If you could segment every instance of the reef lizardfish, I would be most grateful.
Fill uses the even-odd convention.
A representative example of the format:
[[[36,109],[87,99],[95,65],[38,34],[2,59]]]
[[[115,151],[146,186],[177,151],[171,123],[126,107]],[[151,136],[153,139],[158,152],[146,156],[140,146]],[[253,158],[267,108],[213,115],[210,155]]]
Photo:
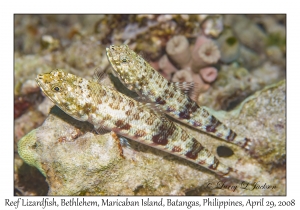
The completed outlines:
[[[49,73],[38,75],[36,80],[43,92],[61,109],[66,113],[76,119],[82,121],[87,121],[95,126],[95,130],[103,129],[113,131],[120,135],[150,146],[162,150],[193,162],[202,166],[224,177],[234,177],[236,171],[228,167],[223,164],[194,138],[178,125],[170,120],[149,108],[143,103],[134,100],[109,87],[103,86],[96,81],[84,79],[60,70],[55,70]]]
[[[170,83],[157,71],[150,66],[144,59],[133,51],[126,45],[115,46],[113,45],[106,49],[108,58],[113,68],[113,74],[118,77],[125,86],[136,93],[147,102],[159,105],[159,109],[163,111],[164,113],[181,122],[203,132],[210,134],[226,141],[237,145],[247,150],[249,150],[252,144],[250,139],[239,136],[206,110],[205,108],[198,106],[196,102],[192,101],[187,94],[186,94],[178,88],[178,83]]]

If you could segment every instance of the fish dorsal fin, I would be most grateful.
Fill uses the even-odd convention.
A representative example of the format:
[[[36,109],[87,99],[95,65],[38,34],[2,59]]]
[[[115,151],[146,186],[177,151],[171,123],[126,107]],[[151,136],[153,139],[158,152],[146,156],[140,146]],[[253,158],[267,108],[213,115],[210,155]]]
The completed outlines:
[[[176,90],[181,91],[181,92],[186,94],[189,95],[190,95],[190,94],[192,91],[194,87],[194,82],[173,82],[171,83],[170,83],[172,87]]]
[[[134,99],[139,102],[139,107],[142,109],[146,109],[155,114],[160,116],[164,116],[165,114],[163,109],[160,104],[157,104],[152,102],[146,101],[148,100],[144,97],[138,97]]]
[[[188,98],[192,100],[193,99],[194,101],[197,95],[198,84],[193,82],[173,82],[172,81],[171,86],[174,90],[179,91],[183,94],[184,94],[189,97]]]
[[[95,69],[93,77],[93,80],[97,82],[97,83],[101,83],[107,76],[108,78],[107,69],[108,68],[104,69],[103,69],[99,67]]]

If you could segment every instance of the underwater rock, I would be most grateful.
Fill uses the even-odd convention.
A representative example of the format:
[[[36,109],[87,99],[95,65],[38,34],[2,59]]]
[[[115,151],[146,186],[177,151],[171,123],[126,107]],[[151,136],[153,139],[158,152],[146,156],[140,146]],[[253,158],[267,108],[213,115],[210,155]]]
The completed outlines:
[[[242,45],[241,44],[240,51],[240,56],[238,60],[238,61],[243,64],[244,67],[250,70],[257,67],[262,64],[265,59],[265,56],[257,53],[250,49]]]
[[[280,65],[285,66],[286,63],[283,53],[278,46],[274,45],[272,46],[270,46],[266,48],[266,52],[268,59],[272,62],[276,64],[282,64]]]
[[[211,36],[215,38],[218,37],[223,30],[224,26],[223,25],[223,17],[220,15],[213,15],[215,16],[210,16],[205,19],[201,24],[201,28],[202,28],[204,34],[208,36]]]
[[[25,94],[29,94],[32,93],[37,92],[39,91],[39,87],[36,82],[35,80],[30,80],[30,79],[26,81],[25,81],[22,86],[20,92],[25,95]]]
[[[52,70],[51,65],[51,64],[45,57],[38,55],[28,55],[24,56],[15,58],[14,67],[14,78],[16,82],[15,83],[15,94],[18,95],[25,92],[26,93],[30,92],[33,88],[34,90],[36,85],[35,81],[34,83],[35,75],[48,72]],[[27,87],[30,86],[30,88]]]
[[[258,68],[253,70],[250,73],[248,70],[233,63],[232,65],[222,65],[218,72],[218,76],[216,80],[211,84],[211,88],[206,92],[198,96],[197,103],[200,105],[208,106],[216,110],[227,110],[227,111],[232,109],[241,102],[247,97],[266,86],[279,81],[284,77],[284,70],[277,66],[268,62]]]
[[[267,35],[263,32],[259,26],[252,21],[250,19],[243,15],[232,15],[234,20],[231,24],[230,24],[234,33],[242,44],[258,52],[259,51],[263,50],[265,46]]]
[[[83,76],[83,71],[85,75],[93,76],[94,70],[97,68],[105,69],[108,65],[109,63],[106,58],[105,49],[102,44],[98,41],[96,36],[91,36],[78,41],[74,41],[69,47],[65,49],[64,58],[65,56],[65,61],[71,66],[76,69],[80,70],[81,72],[80,74],[76,74]]]
[[[219,155],[220,161],[240,171],[240,180],[223,180],[226,185],[238,186],[235,190],[218,188],[216,186],[220,181],[214,174],[200,166],[172,155],[130,140],[130,147],[121,147],[119,139],[113,132],[103,135],[96,135],[90,123],[80,122],[68,116],[55,106],[42,126],[26,135],[19,143],[19,154],[28,164],[35,165],[41,172],[46,174],[46,180],[49,185],[49,195],[213,195],[285,195],[285,84],[285,80],[258,92],[244,101],[240,106],[230,112],[214,111],[215,116],[238,133],[254,140],[255,146],[251,151],[251,157],[247,152],[236,146],[206,134],[195,131],[185,127],[188,132],[203,143],[213,154],[218,155],[219,148],[226,147],[231,151],[229,156]],[[250,190],[241,188],[241,182],[242,178],[251,179],[261,185],[265,184],[277,187],[270,189],[260,189]]]

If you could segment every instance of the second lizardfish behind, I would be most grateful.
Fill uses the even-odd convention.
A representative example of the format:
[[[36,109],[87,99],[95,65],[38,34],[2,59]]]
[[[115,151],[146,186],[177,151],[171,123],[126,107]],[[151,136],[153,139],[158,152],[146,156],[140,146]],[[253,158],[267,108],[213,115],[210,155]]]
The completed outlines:
[[[204,108],[197,105],[197,103],[191,100],[188,95],[177,89],[177,84],[168,82],[159,72],[154,69],[140,56],[133,51],[126,45],[115,46],[113,45],[106,49],[108,58],[113,68],[114,75],[118,77],[124,85],[131,90],[136,92],[141,98],[145,98],[147,102],[161,106],[159,109],[164,111],[168,115],[196,129],[237,145],[247,150],[249,150],[252,144],[250,139],[238,135],[233,131],[221,122]]]
[[[42,90],[59,108],[72,117],[81,121],[87,121],[94,125],[95,129],[103,129],[115,132],[120,135],[150,146],[162,150],[193,162],[202,166],[224,177],[236,177],[237,171],[223,164],[203,146],[200,142],[190,135],[183,129],[180,126],[150,109],[142,103],[136,101],[128,97],[109,87],[104,86],[95,81],[82,78],[65,72],[61,70],[55,70],[49,73],[38,75],[36,81]]]

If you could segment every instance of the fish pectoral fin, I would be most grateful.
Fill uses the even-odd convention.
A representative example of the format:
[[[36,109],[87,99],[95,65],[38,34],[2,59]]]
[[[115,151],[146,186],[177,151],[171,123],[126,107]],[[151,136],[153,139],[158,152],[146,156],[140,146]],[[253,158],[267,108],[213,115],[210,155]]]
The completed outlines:
[[[102,126],[101,125],[97,127],[95,126],[94,125],[94,130],[95,130],[97,134],[102,135],[103,135],[110,132],[110,131],[106,129]]]
[[[120,142],[120,143],[122,147],[131,148],[130,146],[130,142],[129,144],[128,139],[122,136],[119,136]]]
[[[144,96],[138,96],[134,98],[136,101],[143,103],[147,103],[148,101],[146,97]]]
[[[162,106],[159,104],[154,103],[150,102],[140,102],[142,106],[141,107],[148,109],[149,109],[154,112],[155,112],[155,114],[163,116],[165,116],[164,110]]]

